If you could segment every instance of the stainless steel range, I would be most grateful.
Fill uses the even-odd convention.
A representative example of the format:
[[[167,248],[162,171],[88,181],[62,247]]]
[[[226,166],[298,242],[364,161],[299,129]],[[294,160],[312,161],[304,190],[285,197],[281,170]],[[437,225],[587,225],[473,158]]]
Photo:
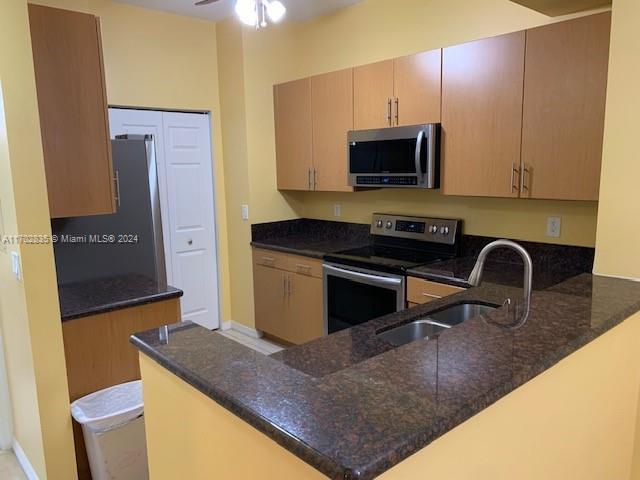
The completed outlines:
[[[414,217],[384,214],[373,214],[370,245],[325,256],[323,269],[325,333],[329,334],[364,323],[372,319],[404,309],[406,305],[406,270],[419,266],[455,257],[458,253],[461,228],[461,220]]]

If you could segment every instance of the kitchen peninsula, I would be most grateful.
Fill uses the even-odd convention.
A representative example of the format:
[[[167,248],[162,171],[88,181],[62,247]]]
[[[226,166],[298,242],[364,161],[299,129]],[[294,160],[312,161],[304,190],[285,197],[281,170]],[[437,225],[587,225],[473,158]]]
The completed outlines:
[[[140,350],[151,474],[154,479],[189,478],[306,478],[360,479],[453,478],[496,479],[519,478],[588,479],[627,478],[636,428],[624,419],[633,418],[640,375],[640,317],[640,284],[584,274],[532,294],[530,318],[523,328],[508,329],[509,317],[503,307],[448,329],[435,338],[419,340],[396,348],[378,338],[377,333],[467,300],[501,305],[506,298],[521,299],[522,289],[488,283],[430,303],[370,321],[365,324],[265,357],[214,332],[188,323],[134,335],[131,340]],[[600,443],[597,453],[586,444],[594,439]]]

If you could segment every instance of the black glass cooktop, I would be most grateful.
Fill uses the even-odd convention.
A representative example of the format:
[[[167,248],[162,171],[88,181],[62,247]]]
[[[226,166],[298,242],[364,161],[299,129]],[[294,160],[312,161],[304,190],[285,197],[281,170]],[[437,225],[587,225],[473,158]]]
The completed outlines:
[[[387,272],[403,274],[407,269],[413,268],[448,258],[446,255],[422,250],[404,248],[381,245],[369,245],[332,254],[325,256],[326,261],[333,263],[358,267],[367,269],[387,271]]]

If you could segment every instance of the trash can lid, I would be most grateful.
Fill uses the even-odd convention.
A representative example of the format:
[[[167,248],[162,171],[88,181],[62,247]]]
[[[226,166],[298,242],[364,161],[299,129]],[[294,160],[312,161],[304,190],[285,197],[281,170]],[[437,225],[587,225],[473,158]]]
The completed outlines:
[[[142,381],[139,380],[122,384],[90,394],[75,401],[71,405],[71,412],[74,419],[82,425],[94,430],[107,430],[126,423],[140,416],[143,412]]]

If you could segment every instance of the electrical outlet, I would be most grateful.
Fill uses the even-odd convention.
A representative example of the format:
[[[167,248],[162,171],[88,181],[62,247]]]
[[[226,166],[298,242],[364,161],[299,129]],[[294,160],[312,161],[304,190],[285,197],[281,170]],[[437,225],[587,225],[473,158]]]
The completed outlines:
[[[337,217],[341,217],[341,204],[334,204],[334,216]]]
[[[245,204],[244,203],[241,207],[242,215],[242,219],[246,221],[247,220],[249,220],[249,205]]]
[[[561,236],[561,217],[548,217],[547,222],[547,231],[546,236],[557,238]]]
[[[22,281],[22,273],[20,261],[20,257],[18,253],[19,252],[12,251],[11,254],[12,271],[14,276],[18,281]]]

